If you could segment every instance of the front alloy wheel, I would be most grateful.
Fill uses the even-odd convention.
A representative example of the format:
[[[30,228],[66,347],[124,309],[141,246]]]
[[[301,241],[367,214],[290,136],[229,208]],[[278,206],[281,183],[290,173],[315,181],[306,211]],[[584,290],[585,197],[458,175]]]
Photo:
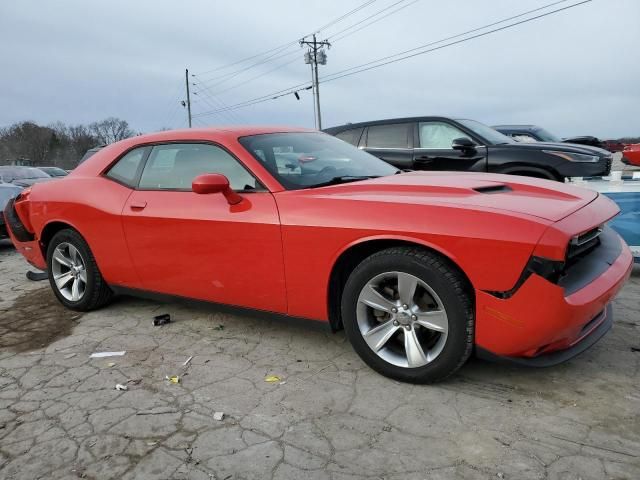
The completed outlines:
[[[351,273],[344,287],[341,300],[341,312],[346,334],[358,355],[372,368],[385,376],[414,383],[428,383],[441,380],[452,374],[465,363],[472,351],[474,330],[473,291],[467,279],[448,259],[434,252],[414,247],[393,247],[378,252],[363,260]]]
[[[412,368],[421,367],[435,360],[441,353],[446,343],[448,332],[448,321],[446,311],[440,298],[430,286],[415,276],[405,272],[388,272],[376,276],[363,287],[358,298],[357,315],[358,326],[366,343],[380,358],[393,365]]]

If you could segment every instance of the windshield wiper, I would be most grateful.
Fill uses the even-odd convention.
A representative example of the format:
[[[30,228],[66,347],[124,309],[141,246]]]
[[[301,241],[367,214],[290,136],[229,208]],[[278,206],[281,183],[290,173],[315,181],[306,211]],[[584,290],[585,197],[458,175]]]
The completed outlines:
[[[381,176],[377,175],[364,176],[344,175],[346,176],[337,176],[325,182],[320,183],[316,184],[310,186],[310,188],[314,188],[333,185],[363,180],[375,178],[379,178]]]

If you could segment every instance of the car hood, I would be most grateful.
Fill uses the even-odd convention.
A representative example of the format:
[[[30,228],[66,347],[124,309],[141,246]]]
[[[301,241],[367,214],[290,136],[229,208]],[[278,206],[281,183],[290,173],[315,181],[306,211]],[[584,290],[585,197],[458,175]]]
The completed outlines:
[[[560,220],[590,203],[598,196],[597,192],[546,180],[511,175],[476,173],[428,172],[421,171],[407,173],[333,186],[307,190],[312,195],[347,197],[353,200],[415,204],[423,204],[488,209],[541,218],[553,222]]]
[[[508,149],[515,149],[544,150],[550,150],[567,152],[590,155],[607,156],[612,155],[609,151],[596,147],[577,144],[563,143],[541,142],[526,143],[523,142],[519,143],[513,143],[497,145],[493,146]]]

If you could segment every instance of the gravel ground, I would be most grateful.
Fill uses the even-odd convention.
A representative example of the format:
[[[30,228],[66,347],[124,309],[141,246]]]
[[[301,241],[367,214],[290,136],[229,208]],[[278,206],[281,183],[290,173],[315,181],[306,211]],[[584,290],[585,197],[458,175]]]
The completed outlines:
[[[630,281],[615,302],[616,326],[601,342],[580,357],[558,367],[536,370],[509,367],[473,360],[451,379],[435,386],[413,386],[386,379],[367,368],[353,352],[343,333],[332,334],[315,322],[287,322],[224,314],[213,309],[122,298],[102,310],[84,315],[65,310],[56,301],[46,282],[31,282],[24,277],[28,266],[7,241],[0,243],[0,479],[70,478],[179,479],[403,479],[639,479],[640,471],[640,269],[637,265]],[[175,321],[162,327],[152,327],[152,316],[169,312]],[[91,352],[127,350],[122,357],[89,359]],[[267,375],[279,375],[281,382],[265,383]],[[171,384],[165,376],[180,375],[180,384]],[[127,391],[114,390],[117,383],[129,386]],[[221,422],[214,418],[215,412],[225,412]]]

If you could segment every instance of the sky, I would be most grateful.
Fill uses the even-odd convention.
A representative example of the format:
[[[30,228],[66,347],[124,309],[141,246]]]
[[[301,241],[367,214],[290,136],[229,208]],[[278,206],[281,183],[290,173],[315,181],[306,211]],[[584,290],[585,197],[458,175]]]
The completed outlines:
[[[207,0],[111,0],[0,1],[0,55],[3,73],[0,77],[0,127],[28,119],[43,124],[59,121],[71,124],[87,123],[112,116],[126,119],[137,132],[186,127],[187,112],[179,103],[185,99],[185,68],[189,68],[194,125],[271,124],[314,127],[313,100],[309,90],[301,91],[299,101],[292,94],[247,107],[220,112],[222,106],[230,106],[311,81],[311,71],[296,40],[319,29],[318,38],[331,40],[327,65],[319,66],[323,128],[345,123],[408,116],[433,115],[472,118],[488,124],[523,123],[540,125],[559,136],[594,135],[604,138],[640,135],[640,0],[595,0],[541,19],[375,69],[324,83],[333,73],[461,33],[552,3],[552,0],[340,0],[239,0],[231,1]],[[568,0],[537,14],[573,4],[581,0]],[[333,21],[364,4],[368,5],[337,22]],[[265,51],[290,43],[289,47],[263,55]],[[384,9],[379,15],[358,23]]]

